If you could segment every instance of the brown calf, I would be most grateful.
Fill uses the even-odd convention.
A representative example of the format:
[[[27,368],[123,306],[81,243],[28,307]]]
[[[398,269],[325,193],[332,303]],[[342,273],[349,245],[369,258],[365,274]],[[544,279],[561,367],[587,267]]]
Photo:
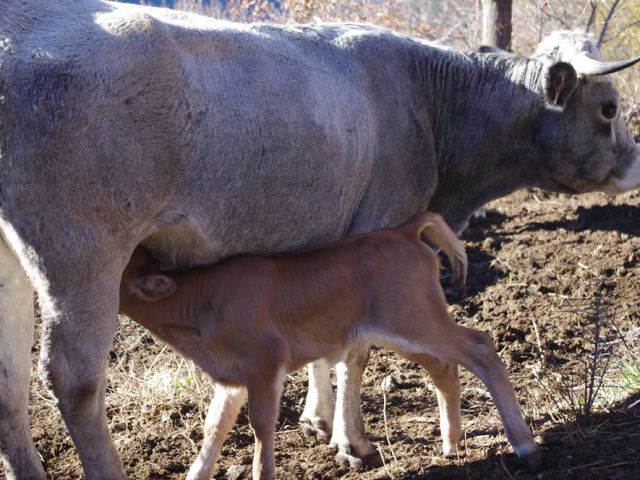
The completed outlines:
[[[344,358],[353,346],[364,342],[386,347],[426,367],[436,383],[445,451],[453,451],[461,437],[459,381],[456,364],[460,364],[478,376],[487,386],[498,408],[508,439],[520,457],[525,457],[533,468],[539,463],[538,449],[519,409],[513,389],[490,338],[486,333],[457,325],[448,314],[446,301],[439,280],[439,263],[436,254],[419,239],[422,233],[445,252],[452,265],[455,279],[463,286],[466,273],[466,257],[463,246],[439,215],[425,212],[416,215],[400,228],[380,230],[339,241],[313,252],[288,256],[241,256],[228,259],[212,267],[180,272],[161,272],[145,249],[137,249],[125,271],[121,287],[120,310],[146,327],[206,371],[218,384],[206,421],[203,447],[189,474],[189,479],[209,479],[223,440],[248,394],[249,417],[256,439],[253,478],[273,478],[275,473],[273,439],[283,381],[286,373],[322,357],[334,362]]]

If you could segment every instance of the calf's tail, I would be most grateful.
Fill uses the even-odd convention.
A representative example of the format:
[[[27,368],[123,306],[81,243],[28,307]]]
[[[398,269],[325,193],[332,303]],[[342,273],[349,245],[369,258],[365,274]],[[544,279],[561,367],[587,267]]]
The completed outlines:
[[[468,261],[463,244],[457,236],[446,223],[440,215],[426,211],[416,214],[411,218],[400,228],[408,234],[419,238],[423,234],[432,243],[444,252],[448,258],[452,268],[454,282],[459,289],[464,290],[466,281]]]

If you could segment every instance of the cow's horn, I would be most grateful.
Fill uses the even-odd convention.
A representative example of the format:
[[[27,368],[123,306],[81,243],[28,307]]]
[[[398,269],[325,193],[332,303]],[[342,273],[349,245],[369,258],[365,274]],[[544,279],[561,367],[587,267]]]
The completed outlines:
[[[630,59],[613,62],[605,62],[594,59],[585,54],[579,54],[572,59],[571,62],[577,73],[584,75],[603,75],[613,73],[631,66],[640,61],[640,55]]]

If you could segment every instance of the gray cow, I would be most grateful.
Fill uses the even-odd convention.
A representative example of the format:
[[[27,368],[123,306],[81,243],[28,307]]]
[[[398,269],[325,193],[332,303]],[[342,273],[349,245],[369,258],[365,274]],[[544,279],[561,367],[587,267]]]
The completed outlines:
[[[618,64],[550,62],[501,55],[460,54],[376,27],[342,24],[278,27],[262,25],[238,25],[171,11],[95,0],[2,0],[0,7],[0,271],[0,444],[9,478],[45,478],[33,445],[26,408],[33,336],[33,290],[39,295],[43,320],[41,367],[79,452],[87,479],[126,478],[108,431],[104,403],[106,362],[117,322],[118,288],[122,271],[136,245],[143,243],[169,268],[211,263],[235,253],[297,251],[352,234],[399,223],[423,207],[443,214],[450,224],[459,229],[476,207],[526,185],[573,193],[597,190],[616,192],[640,185],[640,151],[617,112],[618,95],[607,79],[592,76],[623,67]],[[365,347],[338,367],[339,393],[332,439],[348,459],[365,458],[374,450],[362,434],[358,403],[359,381],[369,352]],[[312,427],[332,427],[330,391],[326,365],[314,367],[305,415]],[[436,386],[442,373],[433,369]]]

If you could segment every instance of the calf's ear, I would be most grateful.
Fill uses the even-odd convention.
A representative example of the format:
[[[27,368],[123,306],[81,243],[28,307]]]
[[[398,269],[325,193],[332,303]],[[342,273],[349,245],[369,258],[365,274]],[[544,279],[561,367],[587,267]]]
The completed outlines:
[[[564,62],[557,62],[549,67],[546,72],[545,79],[545,91],[548,101],[552,104],[560,107],[564,107],[575,90],[578,83],[577,75],[576,71],[571,64]]]
[[[134,294],[143,301],[153,302],[167,297],[173,294],[177,289],[177,284],[173,279],[165,275],[159,274],[154,274],[141,277],[135,280]]]

